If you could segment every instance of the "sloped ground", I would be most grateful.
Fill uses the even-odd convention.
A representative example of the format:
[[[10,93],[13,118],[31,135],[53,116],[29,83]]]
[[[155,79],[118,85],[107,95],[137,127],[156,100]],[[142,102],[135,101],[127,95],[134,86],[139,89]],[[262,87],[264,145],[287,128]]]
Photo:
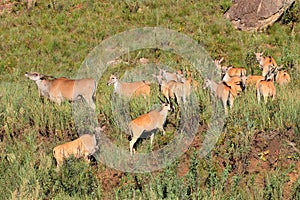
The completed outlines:
[[[2,198],[36,199],[41,198],[74,199],[97,198],[93,196],[83,196],[75,191],[63,190],[63,186],[70,186],[72,183],[54,171],[56,167],[52,152],[54,146],[77,138],[69,102],[59,106],[48,102],[42,103],[39,99],[35,85],[24,77],[25,71],[35,70],[51,75],[73,77],[88,53],[103,40],[123,31],[138,27],[153,26],[166,27],[188,35],[206,49],[213,58],[225,57],[225,64],[231,64],[237,67],[245,67],[254,74],[261,74],[252,52],[264,50],[266,55],[273,55],[277,62],[284,65],[291,75],[293,80],[290,86],[280,91],[275,101],[265,106],[256,104],[255,93],[239,97],[236,101],[226,128],[212,152],[204,159],[195,156],[201,147],[206,129],[206,120],[210,118],[207,109],[209,95],[205,95],[200,104],[203,117],[199,131],[188,151],[166,169],[144,174],[125,173],[109,168],[101,163],[92,164],[92,170],[78,165],[76,169],[77,174],[65,173],[75,180],[79,180],[81,174],[77,172],[83,169],[91,176],[97,176],[98,189],[101,189],[101,196],[105,199],[147,199],[143,194],[148,194],[148,199],[191,199],[202,199],[228,199],[232,198],[251,199],[295,199],[299,189],[299,118],[297,114],[299,107],[299,39],[300,28],[297,21],[275,24],[265,32],[252,34],[237,31],[222,17],[231,1],[204,1],[198,2],[176,1],[102,1],[84,2],[75,0],[70,3],[65,1],[58,1],[55,8],[49,7],[47,2],[40,1],[31,11],[27,11],[24,4],[12,5],[7,0],[2,5],[2,9],[10,8],[12,12],[1,16],[0,53],[1,88],[0,93],[0,152],[0,173],[3,178],[0,182]],[[110,130],[104,133],[117,144],[128,149],[127,135],[116,128],[111,116],[111,88],[104,87],[105,83],[99,83],[97,101],[100,121],[106,121]],[[155,50],[136,52],[128,56],[129,61],[141,56],[160,61],[178,69],[189,65],[166,53]],[[158,135],[153,148],[163,147],[170,139],[177,120],[172,116],[172,122],[166,126],[170,134],[165,137]],[[105,75],[117,71],[122,74],[129,67],[120,65],[110,69]],[[138,145],[138,150],[146,151],[150,140],[143,140]],[[79,184],[86,183],[85,187],[90,188],[90,180],[80,180]],[[83,164],[73,160],[67,167],[73,168],[72,163]],[[135,115],[141,112],[138,107],[133,111]],[[197,79],[201,83],[201,78],[198,74]]]

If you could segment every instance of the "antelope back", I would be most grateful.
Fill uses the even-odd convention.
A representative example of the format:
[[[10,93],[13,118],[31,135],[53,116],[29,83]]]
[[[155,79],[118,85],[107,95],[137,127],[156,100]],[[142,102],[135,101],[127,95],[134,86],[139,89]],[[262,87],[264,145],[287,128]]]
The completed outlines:
[[[256,59],[259,63],[261,66],[262,67],[268,65],[278,66],[277,65],[277,64],[274,58],[270,56],[264,57],[262,52],[258,53],[255,53]]]
[[[260,80],[264,80],[264,77],[260,75],[250,75],[248,76],[247,77],[247,83],[249,83],[249,84],[254,82],[255,83]]]
[[[83,134],[85,135],[81,135],[79,138],[81,141],[85,149],[90,155],[95,153],[97,144],[95,134]]]
[[[178,81],[178,72],[170,73],[172,72],[167,72],[166,70],[162,69],[161,68],[159,73],[167,82],[172,81]]]
[[[235,76],[239,77],[246,76],[247,74],[246,69],[244,68],[237,68],[231,67],[225,72],[228,73],[230,77],[234,77]]]
[[[112,74],[110,77],[109,82],[108,80],[107,85],[114,84],[114,89],[115,93],[129,97],[131,97],[132,95],[139,96],[137,95],[142,95],[146,96],[150,95],[150,83],[145,81],[131,82],[122,82],[118,81],[118,79],[116,75]]]
[[[273,81],[269,80],[262,80],[257,83],[257,88],[258,92],[264,96],[274,96],[276,93],[276,89]]]

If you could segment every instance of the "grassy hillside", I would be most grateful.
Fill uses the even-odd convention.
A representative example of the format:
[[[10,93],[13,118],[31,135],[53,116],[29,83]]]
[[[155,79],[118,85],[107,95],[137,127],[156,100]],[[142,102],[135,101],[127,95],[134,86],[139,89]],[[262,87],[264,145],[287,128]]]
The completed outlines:
[[[6,1],[0,4],[14,3],[9,9],[4,9],[0,15],[0,174],[0,199],[201,199],[300,199],[300,180],[298,175],[300,171],[299,153],[300,135],[300,80],[299,66],[300,44],[299,4],[297,0],[289,12],[285,13],[282,19],[264,32],[254,33],[237,31],[222,16],[231,4],[231,0],[174,1],[176,0],[144,1],[129,0],[121,1],[84,1],[76,0],[64,1],[55,1],[40,1],[30,10],[26,10],[26,4],[18,1]],[[139,59],[145,57],[152,63],[166,65],[174,69],[191,69],[194,77],[201,84],[196,94],[199,107],[199,129],[192,143],[184,154],[165,168],[153,172],[143,173],[122,172],[105,165],[101,162],[92,162],[90,165],[72,158],[66,162],[60,171],[56,171],[56,164],[52,154],[53,147],[79,137],[72,113],[72,106],[68,101],[59,106],[48,101],[40,101],[35,83],[24,77],[25,71],[35,71],[57,77],[76,77],[81,65],[89,53],[103,41],[121,32],[144,27],[159,27],[171,29],[190,37],[206,50],[212,59],[224,57],[225,61],[224,65],[232,65],[236,67],[245,67],[250,74],[261,74],[253,52],[262,51],[267,55],[272,55],[278,63],[288,70],[292,78],[292,83],[285,87],[276,86],[277,95],[275,100],[265,105],[257,103],[255,89],[250,87],[235,100],[234,108],[231,110],[222,133],[212,151],[204,158],[200,157],[199,150],[202,146],[212,114],[212,106],[208,92],[202,90],[203,77],[184,59],[169,52],[156,49],[147,49],[135,51],[123,56],[121,63],[109,67],[103,74],[98,84],[96,116],[100,124],[106,124],[105,135],[116,145],[127,151],[129,147],[126,133],[121,128],[120,120],[115,119],[114,111],[121,108],[112,102],[112,87],[105,85],[111,73],[122,75],[137,68]],[[137,98],[129,103],[129,115],[134,118],[158,106],[161,96],[158,87],[152,80],[152,95],[149,99]],[[166,135],[156,134],[152,148],[156,150],[165,147],[174,137],[179,125],[180,114],[172,112],[168,117],[166,128]],[[150,152],[150,138],[137,143],[137,152]]]

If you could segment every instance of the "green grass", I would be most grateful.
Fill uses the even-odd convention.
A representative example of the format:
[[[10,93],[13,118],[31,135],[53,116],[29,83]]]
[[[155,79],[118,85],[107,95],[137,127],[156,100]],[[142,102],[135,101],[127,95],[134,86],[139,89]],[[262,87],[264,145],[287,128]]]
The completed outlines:
[[[49,6],[49,1],[38,1],[37,5],[27,12],[25,4],[18,1],[11,12],[0,15],[0,189],[0,199],[299,199],[299,177],[288,187],[291,168],[298,173],[296,165],[300,155],[285,140],[291,140],[299,149],[300,135],[299,119],[300,113],[300,67],[300,45],[299,2],[297,1],[291,12],[285,14],[285,17],[264,32],[258,33],[237,31],[222,16],[231,4],[230,0],[224,0],[195,2],[171,0],[152,1],[148,0],[142,1],[129,0],[123,1],[84,1],[78,0],[66,1],[56,0],[54,6]],[[183,156],[167,167],[158,171],[143,174],[123,173],[119,178],[105,173],[110,168],[100,163],[90,165],[72,158],[66,162],[60,172],[55,171],[56,167],[52,152],[54,146],[78,138],[77,128],[72,115],[71,103],[65,102],[59,106],[47,100],[41,101],[35,84],[24,76],[26,71],[34,71],[55,76],[75,77],[83,61],[92,50],[104,40],[124,31],[135,28],[157,27],[167,28],[186,34],[206,49],[213,59],[224,57],[226,66],[230,64],[236,67],[245,67],[250,74],[261,74],[253,53],[257,51],[264,51],[266,55],[272,55],[279,65],[283,65],[291,73],[292,83],[283,89],[276,85],[277,93],[276,100],[257,104],[255,89],[250,88],[236,99],[234,106],[226,120],[226,126],[211,153],[204,158],[198,158],[199,148],[198,144],[191,146]],[[108,68],[103,74],[98,84],[96,113],[98,121],[107,126],[106,136],[115,144],[129,150],[128,133],[121,128],[120,121],[113,115],[120,105],[112,102],[112,86],[105,85],[111,73],[117,72],[121,77],[132,71],[143,71],[143,66],[138,67],[137,59],[147,57],[151,62],[169,66],[174,69],[192,70],[194,77],[199,83],[200,88],[197,92],[201,130],[196,136],[202,143],[207,130],[207,125],[212,115],[212,104],[208,93],[202,90],[202,78],[199,73],[194,71],[189,61],[171,53],[160,50],[146,49],[132,52],[121,57],[125,61],[129,61],[129,65],[122,63]],[[152,81],[152,95],[149,99],[136,98],[129,102],[128,113],[132,119],[157,107],[163,97],[154,81]],[[166,129],[167,135],[156,134],[152,149],[156,150],[163,147],[174,138],[179,123],[176,114],[172,113],[168,118]],[[280,155],[266,155],[267,161],[261,160],[255,151],[262,152],[273,148],[269,145],[270,140],[262,141],[263,146],[258,150],[255,142],[259,134],[266,138],[278,133],[277,139],[281,147]],[[251,164],[255,156],[262,166],[259,172],[246,172],[244,164]],[[150,138],[137,143],[137,152],[150,152]],[[263,171],[265,164],[271,162],[272,158],[278,158],[277,166]],[[106,184],[102,179],[106,174],[112,181]],[[131,81],[140,78],[130,76],[126,78]]]

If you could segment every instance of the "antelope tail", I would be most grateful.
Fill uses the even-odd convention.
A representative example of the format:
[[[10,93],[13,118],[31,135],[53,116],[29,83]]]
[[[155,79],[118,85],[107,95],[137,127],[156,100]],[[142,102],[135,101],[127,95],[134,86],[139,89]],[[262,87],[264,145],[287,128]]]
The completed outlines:
[[[130,131],[130,135],[128,135],[128,140],[131,141],[133,136],[132,131]]]

